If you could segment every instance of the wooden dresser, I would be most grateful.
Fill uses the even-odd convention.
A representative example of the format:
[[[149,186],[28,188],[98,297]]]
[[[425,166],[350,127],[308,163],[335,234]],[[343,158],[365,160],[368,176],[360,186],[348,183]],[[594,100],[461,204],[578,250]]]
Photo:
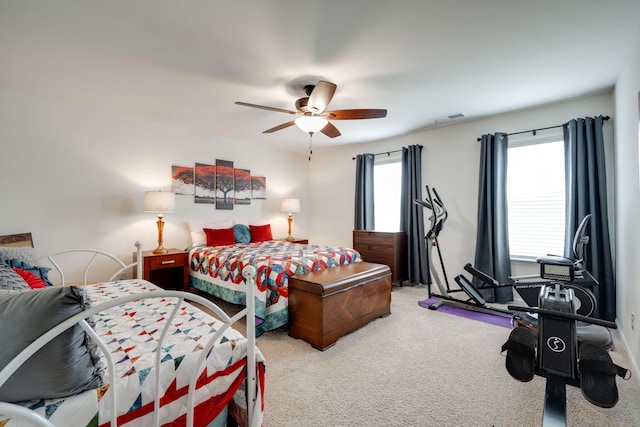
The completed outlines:
[[[408,278],[407,269],[407,255],[406,232],[382,232],[367,230],[353,230],[353,248],[357,250],[362,256],[364,261],[374,263],[384,264],[389,266],[392,274],[392,283],[402,284],[402,282]]]

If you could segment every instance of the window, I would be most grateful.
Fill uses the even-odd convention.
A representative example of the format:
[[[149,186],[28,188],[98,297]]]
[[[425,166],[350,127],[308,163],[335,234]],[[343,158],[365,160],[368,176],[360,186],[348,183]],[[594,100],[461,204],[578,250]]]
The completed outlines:
[[[565,188],[564,143],[561,135],[547,138],[509,143],[507,175],[507,191],[509,238],[511,258],[529,260],[548,254],[562,255],[564,251],[565,209]]]
[[[374,172],[374,208],[375,230],[380,231],[400,231],[400,213],[401,179],[402,173],[401,160],[401,156],[393,154],[386,156],[377,156],[375,161]]]

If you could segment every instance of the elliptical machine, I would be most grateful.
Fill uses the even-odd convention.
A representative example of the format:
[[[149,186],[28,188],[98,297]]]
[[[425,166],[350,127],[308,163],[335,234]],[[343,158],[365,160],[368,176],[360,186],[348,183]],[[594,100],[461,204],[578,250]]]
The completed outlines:
[[[444,224],[448,217],[447,209],[435,188],[430,188],[427,184],[426,188],[427,198],[424,202],[415,198],[414,202],[431,211],[429,218],[430,226],[425,236],[427,248],[427,256],[430,275],[440,291],[439,295],[432,292],[431,282],[427,284],[429,297],[438,297],[438,301],[428,305],[429,309],[436,310],[443,305],[484,313],[501,315],[511,317],[514,312],[497,307],[489,306],[479,290],[468,280],[462,275],[456,276],[455,280],[459,287],[457,290],[450,287],[438,239],[439,234],[444,229]],[[465,270],[478,277],[488,287],[499,286],[495,280],[467,264]],[[440,268],[444,281],[440,277],[433,261],[433,253],[434,247],[437,251]],[[468,299],[455,298],[454,294],[463,292]]]

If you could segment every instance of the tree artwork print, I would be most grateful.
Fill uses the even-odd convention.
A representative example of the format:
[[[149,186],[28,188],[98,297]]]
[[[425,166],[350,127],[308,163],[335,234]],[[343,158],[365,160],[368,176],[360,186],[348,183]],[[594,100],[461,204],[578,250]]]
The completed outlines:
[[[235,205],[245,205],[251,203],[251,182],[250,171],[245,169],[234,169],[235,191]]]
[[[251,176],[251,183],[252,199],[266,199],[266,177],[260,176]]]
[[[195,165],[195,203],[202,203],[215,204],[215,181],[216,167],[212,165],[197,163]]]
[[[234,170],[233,163],[234,162],[216,159],[216,189],[215,193],[216,199],[216,209],[229,210],[233,210],[234,200]]]
[[[188,195],[195,195],[194,174],[194,167],[180,166],[172,165],[172,189],[175,194]]]

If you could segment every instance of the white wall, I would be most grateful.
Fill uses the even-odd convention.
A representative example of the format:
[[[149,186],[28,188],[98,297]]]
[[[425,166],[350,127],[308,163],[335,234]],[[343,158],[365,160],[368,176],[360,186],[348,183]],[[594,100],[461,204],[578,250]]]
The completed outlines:
[[[355,187],[354,181],[355,165],[354,156],[363,152],[382,153],[413,144],[423,145],[423,161],[422,184],[436,188],[448,209],[449,216],[439,240],[449,277],[459,274],[466,262],[473,262],[475,247],[480,144],[476,139],[486,133],[504,132],[508,133],[557,125],[578,117],[604,115],[613,116],[613,104],[611,92],[570,101],[502,115],[472,122],[447,126],[416,134],[368,144],[341,146],[314,152],[310,172],[312,217],[310,238],[313,242],[350,245],[353,226]],[[513,274],[527,273],[527,266],[515,265]],[[610,120],[604,127],[613,142],[612,130],[614,126]],[[613,173],[609,185],[613,188]]]
[[[3,181],[0,187],[0,234],[32,232],[38,254],[43,255],[62,250],[85,247],[109,251],[124,259],[131,259],[135,240],[142,240],[145,250],[157,247],[156,215],[141,212],[144,191],[158,189],[171,190],[171,164],[192,166],[197,162],[214,164],[216,159],[233,161],[235,167],[250,169],[252,174],[267,176],[267,200],[253,200],[251,205],[235,206],[233,210],[216,210],[214,205],[195,204],[192,196],[177,196],[177,212],[165,214],[164,247],[186,248],[190,243],[187,221],[224,218],[232,218],[239,222],[264,218],[271,220],[274,237],[285,237],[287,232],[286,214],[279,212],[280,199],[284,197],[302,197],[302,212],[295,217],[293,230],[296,235],[306,234],[309,211],[305,197],[308,193],[308,162],[305,156],[273,151],[261,144],[219,139],[214,136],[137,120],[109,113],[96,111],[6,90],[0,90],[0,173]]]
[[[629,62],[620,75],[615,90],[616,127],[616,182],[617,192],[616,221],[618,225],[617,256],[616,270],[617,276],[617,314],[621,332],[635,364],[635,373],[640,372],[640,299],[640,264],[637,257],[640,252],[640,192],[639,139],[638,131],[639,121],[640,61],[640,34],[637,35],[636,42],[629,51]],[[631,329],[631,313],[635,314],[635,330]]]
[[[619,331],[630,353],[635,373],[640,372],[640,285],[640,264],[636,261],[640,250],[640,158],[638,96],[640,89],[640,45],[630,50],[630,59],[615,87],[615,102],[613,94],[601,94],[593,96],[492,117],[477,121],[368,144],[340,146],[314,153],[310,173],[312,210],[310,236],[312,242],[350,244],[353,219],[355,162],[351,158],[363,152],[382,153],[413,144],[423,144],[423,184],[437,188],[449,210],[449,218],[439,239],[450,278],[460,273],[465,263],[473,261],[475,245],[479,144],[476,140],[483,133],[512,132],[557,125],[577,117],[607,115],[613,119],[605,123],[605,138],[615,145],[607,147],[608,178],[612,249],[616,267],[617,312]],[[518,263],[513,265],[513,274],[524,274],[537,271],[537,266]],[[631,330],[631,313],[635,313],[635,330]]]

